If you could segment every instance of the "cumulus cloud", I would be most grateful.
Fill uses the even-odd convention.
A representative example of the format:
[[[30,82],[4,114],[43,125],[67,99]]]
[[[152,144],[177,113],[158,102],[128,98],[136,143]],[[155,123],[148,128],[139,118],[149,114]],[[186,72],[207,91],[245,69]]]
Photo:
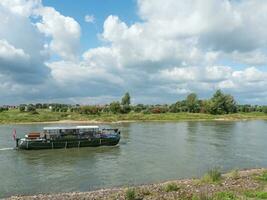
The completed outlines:
[[[71,18],[65,17],[56,11],[43,6],[40,0],[24,0],[8,1],[4,0],[0,2],[0,74],[1,80],[0,80],[2,100],[9,102],[9,97],[12,97],[12,101],[18,101],[19,98],[27,97],[31,98],[36,94],[42,95],[40,91],[44,91],[48,89],[43,89],[47,86],[47,82],[54,82],[51,79],[51,70],[46,64],[53,48],[59,55],[66,56],[71,59],[75,57],[77,53],[75,48],[79,42],[79,25]],[[54,13],[55,21],[58,22],[57,26],[52,28],[48,16],[48,20],[45,12],[50,12]],[[57,29],[58,26],[65,27],[66,30],[61,35],[51,29]],[[40,26],[43,25],[48,27],[42,27],[42,31],[39,30],[36,23]],[[52,87],[50,83],[49,88],[53,88],[58,88],[55,85]],[[61,45],[61,43],[66,43],[66,45]],[[60,52],[61,48],[65,52]],[[74,41],[69,43],[68,40]]]
[[[62,15],[53,8],[51,7],[41,7],[37,12],[42,18],[41,22],[35,23],[40,32],[45,34],[47,36],[51,36],[52,39],[49,45],[50,49],[55,53],[61,56],[62,58],[67,60],[70,59],[74,60],[76,58],[79,48],[80,31],[80,27],[78,23],[74,19],[70,17],[66,17]]]
[[[1,2],[0,4],[8,9],[12,12],[16,14],[17,14],[28,17],[29,16],[31,16],[34,12],[34,10],[40,7],[41,7],[41,0],[12,0],[14,1],[6,0],[1,0]]]
[[[217,89],[222,89],[233,94],[240,102],[259,103],[266,102],[267,73],[265,69],[267,58],[267,18],[267,3],[261,0],[248,1],[210,0],[166,0],[163,5],[161,0],[137,0],[138,14],[141,20],[130,25],[123,21],[117,15],[111,15],[107,17],[103,25],[103,32],[99,35],[103,45],[86,50],[82,55],[78,55],[81,30],[79,23],[69,16],[65,16],[54,8],[43,6],[41,0],[21,0],[11,1],[3,0],[0,4],[0,20],[1,24],[0,31],[0,76],[2,80],[0,90],[4,91],[13,83],[12,91],[19,90],[36,99],[67,99],[71,101],[98,100],[102,97],[108,97],[113,100],[125,91],[129,91],[133,94],[135,103],[158,103],[171,102],[185,97],[188,93],[193,92],[199,93],[201,97],[208,97]],[[43,82],[29,91],[22,83],[26,76],[28,80],[35,80],[34,76]],[[94,23],[94,16],[86,15],[84,20],[89,23]],[[60,59],[56,62],[49,61],[49,55],[57,55]],[[46,96],[42,95],[42,91],[48,91]],[[26,34],[16,34],[22,32]]]
[[[22,61],[24,60],[28,60],[29,59],[29,55],[25,54],[25,52],[21,49],[17,49],[13,46],[9,44],[6,40],[0,40],[0,58],[10,60],[10,61],[14,59],[18,59]]]
[[[49,76],[49,68],[43,63],[47,56],[43,47],[42,40],[42,36],[31,23],[31,21],[26,17],[22,15],[19,15],[8,9],[0,5],[0,69],[0,73],[8,77],[12,80],[18,82],[22,84],[35,83],[40,83]],[[17,34],[21,32],[25,34]]]
[[[57,11],[52,7],[47,7],[43,6],[41,0],[18,0],[14,1],[4,0],[0,2],[1,7],[9,12],[7,15],[7,12],[3,18],[6,22],[10,23],[9,18],[15,16],[22,18],[29,21],[31,26],[34,26],[38,28],[39,32],[43,33],[46,37],[50,38],[46,47],[54,53],[60,56],[64,59],[76,59],[79,50],[80,30],[80,24],[71,17],[65,16]],[[35,19],[36,23],[33,23],[30,19],[31,17]],[[20,26],[18,27],[21,29],[24,27]],[[45,38],[41,41],[44,42]]]
[[[220,88],[234,92],[237,96],[247,90],[248,97],[253,87],[258,92],[263,90],[266,80],[256,82],[261,78],[257,75],[266,73],[252,66],[266,65],[266,36],[267,30],[266,17],[267,5],[261,1],[249,1],[207,0],[203,1],[197,0],[183,1],[169,0],[165,2],[148,0],[138,0],[138,13],[143,21],[129,25],[113,15],[109,16],[104,23],[104,30],[101,38],[107,42],[108,46],[90,50],[90,58],[96,63],[102,61],[98,65],[105,68],[119,69],[123,70],[122,76],[127,77],[127,71],[131,73],[127,79],[127,83],[131,82],[131,87],[136,88],[136,83],[146,84],[145,88],[149,95],[155,96],[158,91],[164,91],[164,93],[181,94],[192,91],[205,95],[209,94],[216,89]],[[220,63],[233,63],[238,67],[243,66],[242,70],[237,71],[233,65],[225,66]],[[247,74],[255,79],[252,83]],[[243,74],[237,79],[236,74]],[[237,81],[242,78],[246,82]],[[104,47],[105,51],[99,51]],[[105,59],[110,61],[105,63]]]

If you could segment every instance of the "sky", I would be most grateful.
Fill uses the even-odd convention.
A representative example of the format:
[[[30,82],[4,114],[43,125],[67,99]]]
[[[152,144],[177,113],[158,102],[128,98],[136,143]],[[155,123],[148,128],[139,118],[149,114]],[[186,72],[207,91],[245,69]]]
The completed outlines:
[[[84,0],[69,1],[50,0],[0,0],[0,104],[11,104],[47,102],[90,104],[102,104],[121,99],[125,91],[131,94],[133,104],[142,103],[147,104],[172,103],[185,98],[189,94],[193,92],[197,93],[199,98],[209,98],[218,89],[233,95],[238,102],[244,104],[267,104],[267,1],[257,0]]]

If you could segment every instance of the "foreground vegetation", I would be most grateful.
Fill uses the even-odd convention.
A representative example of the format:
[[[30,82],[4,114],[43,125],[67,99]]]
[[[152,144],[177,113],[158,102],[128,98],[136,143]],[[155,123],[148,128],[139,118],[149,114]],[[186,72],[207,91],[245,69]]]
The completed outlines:
[[[103,113],[96,115],[82,114],[74,112],[52,112],[48,109],[37,109],[38,115],[30,112],[21,112],[16,109],[0,112],[0,124],[15,123],[21,123],[44,122],[48,122],[65,121],[65,120],[85,122],[91,123],[104,122],[109,122],[132,121],[187,121],[210,120],[234,120],[257,119],[267,119],[267,114],[259,112],[245,113],[237,113],[221,115],[215,115],[200,113],[186,113],[188,112],[172,113],[148,114],[130,112],[132,113],[123,114]]]
[[[234,170],[227,174],[223,174],[217,169],[213,169],[208,172],[202,178],[172,181],[155,184],[124,188],[118,188],[94,191],[92,192],[55,194],[45,195],[39,195],[23,197],[14,196],[14,197],[9,198],[14,200],[21,199],[40,199],[44,200],[49,199],[103,199],[112,200],[116,199],[121,200],[191,200],[256,200],[267,199],[267,171],[264,169],[256,169],[240,171]]]

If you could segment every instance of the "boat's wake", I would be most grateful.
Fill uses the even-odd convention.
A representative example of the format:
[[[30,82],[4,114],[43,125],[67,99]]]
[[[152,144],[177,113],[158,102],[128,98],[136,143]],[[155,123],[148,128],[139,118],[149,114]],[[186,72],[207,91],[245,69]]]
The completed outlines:
[[[13,150],[15,148],[0,148],[0,151]]]

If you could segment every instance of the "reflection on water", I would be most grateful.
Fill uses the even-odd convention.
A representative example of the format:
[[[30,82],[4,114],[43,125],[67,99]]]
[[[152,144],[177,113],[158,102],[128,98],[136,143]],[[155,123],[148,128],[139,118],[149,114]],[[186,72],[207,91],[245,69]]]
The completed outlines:
[[[170,179],[199,176],[214,166],[222,167],[222,169],[227,170],[234,168],[267,167],[266,143],[267,139],[267,121],[243,121],[241,122],[165,122],[127,123],[112,125],[120,128],[123,136],[118,146],[109,147],[29,151],[18,151],[9,149],[15,145],[12,139],[12,129],[16,127],[18,136],[23,136],[26,132],[42,130],[43,125],[0,125],[0,198],[16,194],[29,194],[74,191],[84,191],[104,187],[139,184],[154,182]]]

